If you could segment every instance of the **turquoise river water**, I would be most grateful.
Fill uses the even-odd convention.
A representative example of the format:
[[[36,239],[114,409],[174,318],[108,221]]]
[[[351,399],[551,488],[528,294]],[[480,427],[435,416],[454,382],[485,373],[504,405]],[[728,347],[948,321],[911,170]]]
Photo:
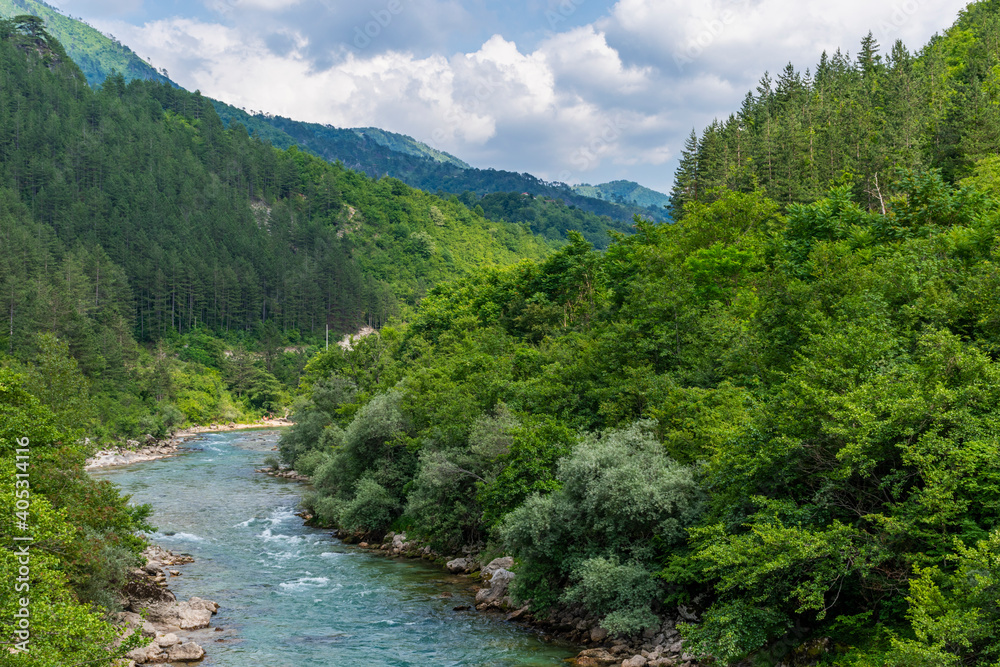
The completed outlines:
[[[494,616],[453,609],[473,602],[469,579],[448,575],[442,568],[420,561],[393,560],[340,543],[326,531],[308,528],[295,513],[303,486],[254,472],[277,443],[276,431],[244,431],[206,435],[187,444],[188,451],[174,458],[95,472],[95,477],[114,481],[137,502],[153,505],[156,530],[151,539],[165,548],[194,555],[196,562],[179,567],[181,576],[171,578],[170,586],[180,599],[197,596],[214,600],[222,606],[212,623],[224,632],[203,631],[197,639],[207,651],[205,667],[422,666],[480,666],[503,667],[557,665],[574,655],[573,646],[543,641],[540,635]]]

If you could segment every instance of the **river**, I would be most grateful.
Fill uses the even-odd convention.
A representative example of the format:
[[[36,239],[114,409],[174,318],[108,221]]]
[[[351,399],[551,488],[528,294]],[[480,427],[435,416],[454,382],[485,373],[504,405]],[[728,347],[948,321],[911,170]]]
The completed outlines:
[[[393,560],[343,544],[325,531],[308,527],[294,514],[303,486],[254,472],[278,441],[276,431],[243,431],[207,434],[186,444],[189,449],[178,457],[94,472],[94,477],[114,481],[138,503],[150,503],[154,508],[152,541],[171,550],[192,554],[196,562],[178,568],[182,576],[172,577],[169,584],[180,600],[195,596],[213,599],[222,606],[212,625],[226,629],[200,640],[207,652],[205,667],[406,666],[481,666],[502,667],[555,665],[576,654],[572,646],[544,641],[535,633],[496,617],[453,608],[474,603],[469,578],[451,576],[438,567],[421,561]]]

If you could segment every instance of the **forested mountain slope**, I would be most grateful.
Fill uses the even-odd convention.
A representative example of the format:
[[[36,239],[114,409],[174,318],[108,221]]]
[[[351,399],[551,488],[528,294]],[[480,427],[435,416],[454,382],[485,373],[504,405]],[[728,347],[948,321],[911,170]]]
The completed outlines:
[[[528,222],[534,232],[551,239],[564,240],[569,229],[579,230],[593,243],[605,248],[609,241],[608,230],[630,232],[633,218],[637,213],[664,220],[663,206],[656,202],[634,202],[629,197],[581,195],[566,186],[546,183],[528,174],[474,169],[460,159],[432,148],[407,136],[375,128],[343,129],[263,114],[250,114],[225,103],[212,100],[213,106],[226,127],[235,121],[247,128],[249,134],[259,137],[282,149],[294,146],[332,162],[340,161],[349,168],[376,178],[389,175],[425,191],[460,195],[468,191],[479,196],[497,192],[530,193],[551,203],[527,219],[494,217],[489,206],[484,206],[484,213],[494,221]],[[171,83],[165,73],[157,70],[126,47],[79,20],[70,18],[40,0],[0,0],[0,16],[35,15],[46,21],[46,29],[63,44],[71,58],[79,64],[91,86],[97,86],[113,72],[121,73],[127,82],[138,79]],[[626,183],[629,192],[646,190],[637,184]]]
[[[755,90],[748,93],[742,107],[727,118],[719,120],[688,140],[673,191],[673,213],[679,216],[686,201],[712,201],[720,187],[748,193],[758,188],[783,205],[816,200],[832,185],[849,184],[867,208],[882,209],[895,168],[939,168],[949,183],[968,175],[978,159],[996,154],[1000,139],[1000,115],[996,42],[1000,35],[999,4],[992,0],[968,5],[954,26],[933,39],[917,53],[910,53],[901,42],[880,46],[871,34],[863,40],[855,57],[843,51],[823,55],[817,65],[804,71],[790,64],[774,78],[766,73]]]
[[[584,195],[564,184],[546,182],[531,175],[500,170],[472,168],[452,156],[439,152],[400,134],[399,142],[387,142],[384,137],[390,133],[341,129],[326,125],[302,122],[278,116],[251,114],[216,101],[216,108],[224,121],[244,124],[251,132],[269,140],[278,146],[294,145],[330,161],[339,161],[348,167],[375,177],[388,174],[425,191],[464,196],[462,201],[473,202],[465,193],[481,198],[493,195],[530,195],[552,203],[551,213],[527,219],[505,218],[509,221],[529,223],[535,232],[551,238],[565,239],[567,230],[581,231],[592,242],[601,247],[607,247],[609,230],[631,233],[633,216],[640,215],[659,220],[669,219],[663,206],[653,202],[640,205],[610,197]],[[574,227],[562,226],[567,216],[582,220],[582,225]],[[488,203],[481,202],[489,219],[504,219],[494,216]],[[630,193],[642,187],[632,183]]]
[[[886,63],[869,40],[859,63],[835,55],[808,85],[781,81],[777,90],[751,99],[745,112],[695,145],[695,178],[721,174],[711,188],[692,190],[676,224],[648,223],[599,254],[579,237],[546,260],[477,273],[467,280],[436,286],[407,327],[385,329],[354,349],[321,353],[306,370],[310,396],[281,445],[283,459],[314,478],[313,509],[324,522],[371,535],[402,529],[455,550],[477,541],[518,559],[515,594],[542,615],[553,604],[584,603],[612,634],[639,634],[682,603],[698,620],[681,626],[687,652],[715,665],[817,664],[858,667],[995,665],[1000,657],[1000,459],[1000,316],[1000,165],[988,82],[1000,62],[1000,2],[973,3],[955,26],[911,58],[898,45]]]
[[[287,346],[299,350],[324,338],[327,325],[336,336],[411,310],[431,285],[481,266],[511,264],[549,251],[525,226],[486,220],[456,201],[445,201],[388,178],[375,180],[291,148],[284,152],[250,136],[237,124],[226,130],[208,100],[166,84],[113,76],[93,91],[57,41],[49,37],[37,19],[27,17],[17,22],[0,22],[0,290],[4,326],[0,330],[0,351],[25,362],[54,347],[38,338],[40,331],[56,335],[107,401],[93,407],[111,431],[136,432],[145,412],[156,412],[161,425],[180,408],[180,420],[232,419],[244,410],[276,409],[282,400],[275,377],[288,389],[295,388],[303,354],[294,354],[284,370],[277,350]],[[143,369],[138,360],[148,353],[135,344],[192,335],[179,341],[179,358],[198,362],[185,380],[168,378],[172,350],[159,350],[159,362]],[[224,358],[222,350],[236,346],[263,356]],[[207,383],[184,393],[204,369]]]
[[[645,187],[631,181],[618,180],[593,186],[586,184],[574,186],[573,190],[578,194],[618,203],[629,204],[662,212],[664,208],[669,206],[671,200],[668,196]],[[661,219],[658,217],[653,215],[653,219]]]
[[[7,244],[6,258],[19,257],[17,267],[5,275],[24,288],[21,273],[54,248],[90,247],[124,270],[133,303],[126,308],[141,336],[192,328],[197,322],[219,330],[250,327],[272,318],[284,329],[315,331],[331,321],[340,331],[370,320],[378,322],[420,297],[425,285],[485,263],[508,263],[544,251],[523,227],[487,222],[462,206],[416,191],[393,179],[373,180],[296,150],[280,151],[249,137],[241,126],[226,130],[207,99],[163,84],[109,78],[97,92],[86,87],[72,62],[61,59],[45,37],[18,36],[4,40],[0,104],[0,151],[10,219],[25,216],[33,222],[30,251]],[[26,314],[14,289],[6,293],[13,306],[15,329]],[[31,40],[44,57],[37,59],[15,40]]]
[[[64,14],[54,7],[40,0],[0,0],[0,18],[28,14],[35,15],[44,20],[48,32],[57,38],[81,70],[92,87],[98,87],[113,71],[123,75],[128,82],[134,79],[143,79],[169,83],[167,72],[158,70],[117,40],[107,37],[80,19],[74,19]]]

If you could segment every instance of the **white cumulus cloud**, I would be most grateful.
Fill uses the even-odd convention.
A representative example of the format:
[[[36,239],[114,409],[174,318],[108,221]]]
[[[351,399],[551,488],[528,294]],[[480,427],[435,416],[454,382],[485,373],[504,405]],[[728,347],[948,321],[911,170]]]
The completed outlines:
[[[801,70],[814,66],[823,50],[855,51],[860,40],[870,29],[886,51],[898,37],[915,49],[952,23],[965,0],[899,0],[895,4],[847,0],[837,3],[784,0],[618,0],[601,19],[519,40],[501,25],[475,48],[450,53],[429,47],[436,30],[455,31],[469,24],[473,3],[456,0],[401,0],[365,49],[352,43],[357,28],[389,6],[389,0],[362,0],[349,4],[325,0],[205,0],[240,8],[214,21],[181,16],[136,26],[121,21],[99,24],[169,71],[178,83],[240,107],[344,127],[375,126],[408,134],[480,166],[525,171],[550,179],[597,182],[623,177],[669,191],[676,158],[689,131],[735,111],[766,69],[774,74],[790,60]]]

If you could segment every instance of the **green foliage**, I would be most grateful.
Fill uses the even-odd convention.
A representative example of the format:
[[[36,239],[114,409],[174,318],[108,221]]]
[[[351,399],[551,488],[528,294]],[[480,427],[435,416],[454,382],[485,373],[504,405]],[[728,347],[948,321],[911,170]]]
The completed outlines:
[[[295,461],[295,469],[297,473],[308,476],[312,476],[318,468],[329,460],[330,453],[313,449]]]
[[[29,518],[34,542],[31,548],[31,567],[30,588],[17,593],[14,585],[18,579],[19,562],[14,549],[0,549],[0,577],[8,584],[0,594],[0,632],[6,638],[13,638],[20,598],[30,597],[30,628],[31,632],[30,651],[19,656],[15,664],[36,667],[57,667],[84,662],[107,664],[136,647],[141,640],[137,634],[116,648],[112,648],[120,630],[107,621],[101,608],[91,606],[79,599],[65,572],[65,557],[59,551],[71,546],[78,537],[66,510],[53,507],[44,494],[36,492],[32,494]],[[12,538],[22,533],[14,529],[15,490],[13,476],[5,475],[0,481],[0,508],[4,508],[4,516],[0,521],[0,536],[7,543],[13,544]],[[91,587],[88,583],[81,592],[90,593],[90,601],[99,602],[111,594],[110,590]],[[127,554],[127,559],[120,564],[105,560],[103,566],[116,569],[135,559],[134,554]],[[100,558],[108,555],[117,548],[103,540]],[[6,470],[13,470],[14,459],[5,455],[0,461]]]
[[[57,428],[55,418],[51,411],[44,408],[39,400],[25,389],[23,377],[12,373],[9,369],[0,368],[0,454],[12,454],[14,450],[20,447],[18,441],[23,438],[43,446],[60,441],[62,435]]]
[[[378,532],[384,532],[396,518],[399,512],[398,502],[395,496],[371,478],[365,477],[358,482],[352,499],[344,505],[340,512],[337,523],[344,528],[351,531]]]
[[[948,557],[950,567],[931,566],[917,569],[909,587],[907,618],[912,629],[913,638],[900,637],[893,639],[892,664],[960,664],[993,665],[1000,656],[1000,651],[995,642],[1000,616],[996,603],[1000,581],[1000,533],[994,531],[986,538],[968,547],[956,540],[954,554]]]
[[[599,595],[592,579],[610,565],[592,558],[629,559],[626,569],[618,573],[624,581],[620,599],[636,601],[637,591],[651,591],[651,587],[635,584],[633,568],[655,563],[665,549],[684,541],[685,528],[697,519],[701,510],[702,492],[694,478],[693,470],[671,460],[649,432],[651,424],[645,423],[584,440],[560,463],[556,477],[560,488],[547,495],[533,495],[507,516],[499,530],[503,546],[519,557],[528,576],[516,580],[516,594],[522,599],[535,599],[536,604],[550,601],[538,599],[539,594],[577,578],[585,582],[575,595]],[[634,631],[637,619],[648,619],[649,596],[645,596],[646,612],[634,607],[615,606],[615,621]],[[548,581],[541,591],[535,582]]]
[[[29,587],[15,590],[21,564],[14,548],[0,549],[0,576],[10,585],[0,592],[0,631],[8,640],[14,636],[21,597],[30,599],[31,638],[30,653],[22,654],[16,663],[44,667],[63,666],[69,661],[111,663],[142,641],[138,634],[116,647],[119,630],[106,619],[119,606],[117,594],[129,570],[138,566],[144,542],[135,532],[152,529],[147,522],[149,506],[131,506],[112,483],[96,481],[83,471],[84,452],[68,435],[57,428],[58,418],[28,391],[22,378],[0,367],[0,424],[4,428],[0,464],[9,473],[0,477],[0,537],[6,544],[21,544],[13,540],[25,532],[16,526],[16,502],[30,498],[27,519],[33,540],[29,547],[31,577],[21,581]],[[13,448],[30,449],[30,454],[15,460]],[[52,344],[57,362],[65,351]],[[16,479],[13,471],[25,470],[28,478]],[[75,367],[62,365],[72,376]]]
[[[504,457],[510,451],[520,429],[520,421],[501,403],[489,414],[482,415],[474,421],[468,434],[468,446],[443,446],[436,442],[428,442],[420,453],[419,470],[409,488],[405,517],[414,528],[424,533],[442,547],[454,549],[481,540],[484,524],[489,525],[483,514],[489,511],[476,489],[496,479]]]
[[[523,503],[526,498],[536,493],[545,494],[556,490],[560,487],[555,475],[556,465],[559,460],[569,454],[576,439],[575,435],[568,427],[548,417],[542,420],[530,420],[526,425],[512,429],[510,443],[495,458],[499,470],[491,480],[480,482],[477,499],[483,508],[482,522],[488,527],[496,526],[510,512]],[[470,438],[473,449],[484,446]]]
[[[143,79],[158,81],[168,81],[165,74],[158,71],[113,37],[107,37],[94,28],[82,22],[71,19],[46,3],[33,0],[1,0],[0,5],[0,15],[12,16],[28,12],[44,23],[46,27],[65,47],[69,55],[83,72],[89,84],[96,89],[113,71],[121,74],[126,80]]]
[[[685,624],[681,626],[682,635],[689,642],[688,649],[695,655],[711,656],[725,664],[731,664],[763,645],[772,638],[781,635],[788,628],[786,619],[783,614],[771,608],[756,606],[748,600],[736,599],[729,602],[715,605],[705,613],[700,624]]]
[[[669,207],[670,198],[664,194],[651,190],[631,181],[618,180],[593,186],[584,183],[573,188],[576,193],[609,201],[632,204],[650,209],[656,209],[661,210],[665,207]]]
[[[604,617],[600,624],[612,634],[633,634],[646,628],[658,625],[658,618],[649,608],[659,591],[655,581],[644,567],[638,564],[620,564],[613,558],[596,557],[583,562],[574,570],[573,578],[578,581],[566,590],[564,597],[567,601],[583,603],[587,609]]]
[[[329,523],[346,527],[341,521],[350,521],[350,530],[377,531],[385,529],[400,513],[403,486],[413,474],[417,456],[406,447],[404,441],[409,424],[400,409],[401,394],[395,391],[376,396],[359,411],[346,430],[323,430],[318,451],[326,453],[326,459],[314,469],[313,483],[318,495],[313,506],[320,518]],[[288,445],[283,443],[283,457],[288,449]]]

